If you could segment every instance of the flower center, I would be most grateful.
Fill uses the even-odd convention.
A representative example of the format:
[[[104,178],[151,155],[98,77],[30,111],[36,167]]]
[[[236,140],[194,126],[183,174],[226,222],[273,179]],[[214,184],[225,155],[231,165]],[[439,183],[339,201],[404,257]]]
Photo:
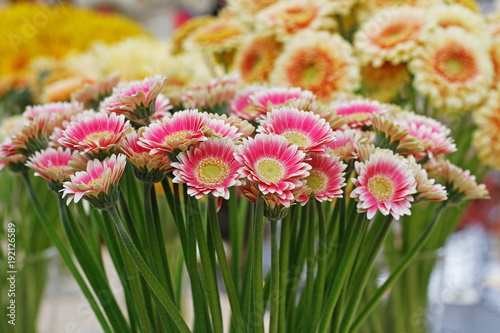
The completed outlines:
[[[196,177],[199,182],[205,185],[214,186],[219,185],[228,177],[229,173],[229,168],[226,162],[218,158],[213,157],[209,157],[204,159],[200,161],[196,167],[195,172]]]
[[[456,44],[452,44],[446,46],[437,52],[435,56],[435,69],[447,79],[453,82],[463,82],[468,80],[475,76],[477,72],[477,65],[474,57],[463,46]]]
[[[374,198],[379,202],[381,202],[392,199],[395,192],[395,188],[394,183],[390,178],[384,175],[376,175],[369,179],[368,184],[368,189]]]
[[[285,170],[281,163],[274,159],[270,158],[264,158],[257,162],[255,168],[259,177],[268,182],[273,183],[277,183],[282,180],[285,174]]]
[[[289,143],[295,144],[302,147],[306,147],[309,146],[309,142],[310,142],[309,138],[304,134],[298,131],[296,131],[290,130],[292,131],[288,131],[281,134],[283,136],[287,139]]]
[[[178,131],[171,134],[165,137],[165,142],[167,142],[181,139],[181,138],[185,137],[188,132],[189,131],[184,130],[182,131]]]
[[[102,179],[103,175],[102,175],[98,178],[92,179],[91,181],[87,183],[87,186],[93,186],[97,184],[102,182]]]
[[[88,135],[87,135],[83,141],[86,144],[90,144],[94,143],[98,145],[99,141],[102,137],[109,138],[113,135],[113,133],[108,131],[101,131],[99,132],[95,132]]]
[[[280,19],[286,23],[287,23],[289,31],[293,31],[299,28],[304,28],[311,24],[311,23],[317,15],[317,9],[311,6],[306,7],[298,6],[294,7],[288,8],[283,12],[276,15],[278,19]]]
[[[392,47],[399,43],[409,40],[416,28],[411,22],[401,21],[388,26],[379,34],[374,37],[376,44],[382,47]]]
[[[310,188],[315,192],[319,192],[325,189],[326,187],[327,182],[327,178],[325,174],[320,172],[316,170],[312,170],[307,178],[306,176],[306,185]]]

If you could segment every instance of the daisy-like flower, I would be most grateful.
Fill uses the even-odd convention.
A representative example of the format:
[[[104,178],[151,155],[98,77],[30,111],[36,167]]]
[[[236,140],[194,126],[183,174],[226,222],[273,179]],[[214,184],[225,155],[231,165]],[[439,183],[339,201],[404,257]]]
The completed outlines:
[[[449,27],[458,27],[476,36],[480,41],[481,39],[483,45],[488,46],[491,42],[489,34],[485,33],[488,29],[486,22],[480,14],[460,5],[456,4],[444,5],[446,4],[437,4],[437,5],[430,7],[426,16],[426,19],[434,23],[439,27],[445,29]]]
[[[406,129],[402,129],[399,124],[394,123],[392,120],[385,118],[379,115],[372,115],[372,123],[375,135],[374,145],[379,148],[388,149],[394,152],[405,156],[412,155],[419,161],[426,157],[426,151],[418,138],[409,134],[409,133]]]
[[[155,102],[158,95],[162,90],[165,79],[161,74],[146,78],[142,81],[134,81],[127,83],[122,83],[113,89],[113,94],[102,102],[101,108],[109,113],[123,114],[130,120],[136,123],[147,124],[150,118],[155,112],[156,103]]]
[[[195,110],[186,110],[175,113],[172,117],[166,117],[161,120],[149,125],[143,134],[138,144],[143,147],[150,150],[151,155],[160,153],[167,154],[172,161],[176,160],[176,155],[180,152],[186,151],[189,147],[197,144],[198,142],[207,140],[206,134],[208,129],[205,124],[206,119],[206,115]]]
[[[120,79],[120,74],[112,74],[94,83],[88,83],[84,84],[82,88],[72,93],[71,97],[73,101],[75,101],[83,104],[86,109],[92,109],[97,110],[102,100],[112,94],[112,89],[117,86]]]
[[[70,77],[53,82],[55,83],[48,84],[44,87],[44,91],[40,97],[40,100],[45,103],[66,102],[70,101],[73,93],[78,90],[82,88],[85,84],[90,83],[94,83],[94,81],[90,79],[84,79],[80,77]]]
[[[399,8],[393,8],[389,11],[383,10],[378,12],[360,27],[354,38],[354,46],[362,65],[371,64],[375,67],[379,67],[385,62],[389,62],[394,65],[407,62],[414,57],[418,52],[422,36],[430,28],[424,17],[424,10],[412,7],[401,7]]]
[[[309,91],[303,90],[300,88],[285,88],[279,87],[265,88],[251,87],[239,93],[231,103],[230,108],[230,113],[234,115],[250,121],[254,121],[259,120],[266,116],[273,108],[278,108],[285,105],[289,100],[298,99],[303,99],[313,102],[315,98],[314,94]]]
[[[69,180],[72,173],[68,169],[68,164],[72,159],[73,155],[77,153],[72,153],[70,149],[64,149],[60,147],[58,149],[50,148],[43,150],[32,155],[26,163],[26,166],[34,170],[36,176],[40,176],[44,178],[49,182],[49,186],[54,192],[58,192],[62,187],[62,183]]]
[[[250,136],[255,132],[255,127],[247,121],[237,117],[233,116],[227,117],[224,113],[223,115],[213,114],[206,114],[209,119],[213,118],[215,119],[222,120],[226,123],[237,128],[236,138],[240,139],[241,138],[245,138]]]
[[[234,156],[239,150],[232,140],[225,138],[217,138],[213,137],[186,152],[180,153],[177,157],[179,161],[172,163],[174,177],[173,182],[180,183],[184,183],[188,185],[187,194],[194,196],[198,199],[207,194],[211,194],[216,197],[230,199],[229,187],[240,185],[238,170],[240,166],[239,162],[235,160]]]
[[[206,117],[205,124],[212,132],[210,136],[214,136],[218,137],[229,138],[234,141],[239,139],[238,138],[243,134],[239,132],[237,127],[232,125],[225,119],[215,114],[211,114],[205,113]]]
[[[184,50],[184,43],[187,38],[195,31],[199,28],[213,21],[216,17],[209,15],[204,16],[196,16],[190,19],[184,23],[174,31],[171,38],[172,48],[172,54],[181,54]]]
[[[347,121],[350,128],[359,129],[372,125],[371,118],[372,114],[384,115],[389,112],[389,106],[378,102],[365,99],[341,100],[343,99],[334,101],[330,104],[335,110],[337,114],[343,116]]]
[[[41,115],[47,115],[48,125],[47,123],[49,133],[56,127],[61,127],[63,123],[71,120],[75,116],[80,113],[84,110],[83,104],[76,102],[58,102],[56,103],[50,103],[39,105],[31,106],[27,106],[25,111],[23,114],[26,118],[30,120],[34,120],[36,116]]]
[[[308,90],[315,94],[320,101],[329,101],[340,95],[353,92],[359,85],[360,77],[358,64],[356,59],[352,54],[352,46],[336,34],[332,35],[325,32],[310,32],[305,31],[296,35],[287,43],[283,52],[276,61],[276,65],[270,77],[271,83],[281,86],[292,87],[300,87]]]
[[[361,130],[349,129],[344,130],[337,130],[334,132],[336,140],[326,145],[327,152],[341,157],[344,162],[348,163],[356,158],[356,150],[358,143],[364,140]]]
[[[412,136],[419,139],[421,144],[429,157],[431,159],[440,154],[449,154],[455,152],[457,149],[455,144],[450,136],[451,130],[437,120],[422,115],[418,115],[412,112],[402,112],[397,115],[397,121],[399,124],[400,129],[406,130]]]
[[[363,80],[363,84],[366,89],[365,96],[371,99],[380,101],[381,102],[390,102],[400,91],[402,87],[410,82],[410,75],[405,64],[392,65],[390,62],[386,61],[379,67],[375,67],[370,64],[361,67],[361,75]]]
[[[424,96],[428,96],[432,105],[439,109],[451,112],[470,110],[482,103],[488,94],[493,80],[493,67],[487,50],[475,36],[466,32],[462,29],[455,27],[437,30],[427,44],[421,56],[411,62],[409,68],[414,75],[414,87]]]
[[[336,28],[336,21],[329,15],[333,13],[333,9],[327,1],[308,0],[293,0],[289,1],[281,1],[274,4],[259,12],[256,16],[256,24],[257,28],[275,32],[279,38],[286,40],[289,36],[304,30],[330,30]]]
[[[167,172],[171,171],[170,160],[163,154],[150,155],[150,150],[143,147],[138,144],[141,137],[145,130],[144,126],[136,132],[135,131],[127,135],[118,145],[118,151],[126,155],[128,160],[134,168],[134,172],[137,178],[143,182],[154,183],[160,182],[164,177]]]
[[[229,18],[224,16],[220,16],[204,25],[199,27],[186,38],[184,45],[186,49],[211,51],[214,52],[231,51],[240,44],[242,37],[247,34],[247,29],[241,21],[234,18]]]
[[[26,121],[26,118],[21,115],[14,115],[16,116],[11,116],[0,121],[0,141],[2,141],[7,137],[9,137],[21,131],[22,131]]]
[[[11,171],[16,172],[22,172],[26,170],[25,161],[26,163],[26,157],[22,154],[15,152],[12,148],[12,141],[8,136],[4,141],[4,142],[0,144],[0,172],[4,167],[8,167]]]
[[[384,215],[392,215],[397,221],[401,215],[411,215],[411,204],[414,200],[412,195],[416,193],[416,180],[405,159],[387,150],[379,150],[372,154],[366,162],[355,162],[355,169],[358,177],[352,179],[355,187],[349,196],[359,202],[357,205],[358,212],[366,212],[368,219],[372,219],[378,210]]]
[[[82,152],[93,158],[103,158],[114,153],[116,146],[128,132],[130,128],[129,123],[123,115],[97,113],[97,114],[82,116],[71,122],[66,129],[62,132],[62,136],[59,140],[60,144],[65,147]]]
[[[235,70],[240,73],[241,76],[244,81],[250,83],[263,83],[268,82],[271,69],[274,65],[275,61],[281,52],[283,47],[282,43],[278,41],[274,35],[264,34],[256,34],[246,38],[236,55],[235,64]]]
[[[164,95],[160,93],[157,97],[155,103],[155,113],[151,116],[151,120],[160,120],[166,116],[171,116],[170,110],[171,111],[173,107],[170,103],[170,100]]]
[[[271,193],[276,195],[278,199],[285,207],[289,207],[291,200],[295,198],[293,190],[303,185],[303,178],[309,176],[308,170],[312,167],[303,161],[307,155],[295,145],[289,145],[288,140],[281,136],[275,135],[259,134],[254,138],[243,139],[243,150],[239,153],[235,154],[234,158],[242,165],[239,170],[240,175],[257,184],[260,192],[264,195]]]
[[[44,149],[48,147],[48,141],[47,137],[50,133],[52,126],[49,122],[50,116],[49,114],[40,114],[35,116],[33,120],[25,124],[21,132],[16,134],[11,137],[11,141],[12,145],[10,149],[15,153],[21,154],[27,157],[31,156],[36,152]]]
[[[483,163],[496,168],[500,168],[500,98],[499,93],[495,91],[490,97],[486,103],[474,113],[474,122],[476,123],[477,127],[473,135],[473,144],[477,151],[478,156]]]
[[[261,123],[256,132],[267,134],[276,134],[285,137],[289,143],[294,144],[308,153],[315,153],[321,155],[328,156],[325,145],[335,140],[335,135],[328,123],[318,115],[312,112],[302,111],[293,108],[283,107],[278,109],[273,109]]]
[[[333,130],[339,129],[347,125],[347,122],[343,116],[337,114],[334,108],[329,105],[326,105],[319,102],[312,102],[306,99],[299,98],[287,101],[284,106],[291,108],[295,108],[299,110],[312,112],[318,115],[327,121],[332,129]]]
[[[484,184],[477,185],[475,176],[470,174],[469,170],[464,170],[453,164],[448,160],[443,159],[434,163],[426,164],[426,168],[428,169],[429,175],[445,186],[448,193],[448,200],[452,203],[458,204],[464,201],[482,199],[489,199],[489,193]]]
[[[348,166],[340,161],[340,156],[322,156],[315,154],[310,154],[311,159],[307,161],[311,168],[309,171],[310,175],[305,180],[304,190],[297,200],[303,205],[307,203],[312,193],[318,201],[333,200],[334,198],[341,197],[343,193],[342,188],[346,185],[345,180],[345,169]]]
[[[115,204],[119,197],[119,193],[118,182],[122,175],[126,165],[126,158],[124,154],[114,155],[103,160],[102,162],[97,159],[89,161],[86,168],[86,171],[82,171],[70,176],[70,181],[63,182],[62,197],[67,197],[67,205],[73,200],[76,204],[83,198],[90,202],[95,208],[102,209],[107,209]]]
[[[413,156],[408,156],[407,159],[409,167],[412,171],[415,177],[416,181],[416,185],[415,204],[422,201],[442,201],[447,200],[447,192],[445,186],[440,184],[436,183],[435,179],[429,178],[426,170],[422,166],[422,164],[417,163]]]

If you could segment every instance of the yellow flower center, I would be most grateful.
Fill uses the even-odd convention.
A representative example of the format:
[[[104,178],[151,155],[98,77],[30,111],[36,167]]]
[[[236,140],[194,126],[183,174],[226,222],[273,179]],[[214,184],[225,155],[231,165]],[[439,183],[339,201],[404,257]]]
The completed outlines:
[[[113,135],[113,133],[108,131],[101,131],[99,132],[95,132],[88,135],[87,135],[83,141],[86,144],[90,144],[94,143],[98,145],[99,141],[102,137],[109,138]]]
[[[315,192],[319,192],[325,189],[326,187],[327,182],[327,178],[324,173],[320,172],[316,170],[314,170],[310,172],[310,174],[306,179],[306,184],[311,190]]]
[[[167,142],[181,139],[181,138],[185,137],[188,131],[184,130],[182,131],[178,131],[171,134],[165,137],[165,142]]]
[[[452,43],[447,45],[437,52],[435,56],[435,69],[446,78],[450,81],[455,82],[464,82],[475,76],[478,71],[475,58],[464,46],[454,43]]]
[[[379,202],[381,202],[392,199],[395,192],[395,188],[394,183],[390,178],[384,175],[376,175],[369,179],[368,184],[368,189],[374,198]]]
[[[92,179],[91,181],[87,183],[87,186],[93,186],[102,182],[102,176],[104,175],[102,175],[98,178]]]
[[[309,145],[310,141],[308,137],[302,133],[298,131],[288,131],[281,134],[283,136],[287,139],[289,143],[295,144],[302,147],[305,147]]]
[[[285,171],[283,165],[278,161],[274,159],[270,158],[264,158],[257,162],[255,168],[259,177],[270,183],[277,183],[281,181],[285,175]]]
[[[222,160],[218,158],[213,157],[209,157],[204,159],[199,162],[195,169],[195,173],[197,180],[201,183],[205,185],[213,186],[220,185],[228,177],[229,173],[229,168],[227,163]]]

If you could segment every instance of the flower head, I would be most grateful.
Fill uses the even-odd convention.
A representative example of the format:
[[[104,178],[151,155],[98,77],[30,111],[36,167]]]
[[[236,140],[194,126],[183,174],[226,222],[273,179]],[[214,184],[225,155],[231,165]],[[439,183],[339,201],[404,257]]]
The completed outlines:
[[[160,93],[157,97],[155,103],[155,113],[151,116],[151,120],[160,120],[166,116],[171,116],[170,110],[171,111],[173,107],[170,103],[170,100],[164,95]]]
[[[364,140],[361,130],[347,129],[345,130],[338,130],[334,131],[336,140],[327,144],[326,147],[328,153],[332,153],[341,157],[343,161],[347,163],[356,158],[356,150],[358,143]]]
[[[186,152],[180,153],[177,157],[179,161],[171,164],[175,169],[173,182],[180,183],[184,183],[188,185],[188,194],[194,196],[198,199],[207,194],[211,194],[225,199],[229,199],[229,187],[240,185],[238,170],[240,166],[239,162],[234,159],[234,154],[238,152],[238,147],[230,139],[213,137]]]
[[[49,123],[50,115],[41,113],[33,118],[33,120],[25,124],[21,132],[16,134],[11,137],[11,141],[12,145],[10,149],[16,153],[22,154],[28,157],[32,155],[37,151],[43,150],[48,147],[48,142],[47,137],[52,129],[52,125]]]
[[[49,182],[49,186],[57,193],[62,187],[62,183],[69,180],[72,173],[69,171],[68,166],[69,161],[71,161],[74,154],[70,150],[59,147],[58,149],[50,148],[43,150],[32,155],[26,163],[26,166],[34,170],[36,176],[40,176],[44,178]]]
[[[233,50],[240,42],[243,36],[247,34],[247,29],[243,23],[237,19],[220,16],[218,18],[204,25],[199,27],[190,34],[186,39],[184,46],[186,49],[215,51],[217,52]]]
[[[128,132],[130,128],[128,123],[123,115],[96,113],[96,114],[81,116],[72,121],[62,133],[62,137],[59,139],[59,143],[63,146],[74,150],[78,150],[92,157],[101,157],[108,156],[114,152],[116,146]]]
[[[238,138],[243,134],[239,132],[237,127],[232,125],[227,120],[227,118],[223,118],[215,114],[210,114],[206,113],[206,117],[205,124],[212,132],[212,136],[229,138],[234,141],[239,139]]]
[[[126,158],[124,154],[114,155],[103,160],[102,162],[97,159],[91,160],[87,163],[86,171],[82,171],[70,176],[70,181],[63,182],[62,197],[68,196],[67,202],[68,206],[72,199],[76,203],[83,198],[89,201],[95,207],[101,209],[105,209],[110,207],[115,204],[119,196],[118,182],[122,175],[126,165]]]
[[[348,124],[351,128],[362,129],[363,127],[371,125],[371,115],[374,114],[384,115],[389,111],[389,107],[376,101],[371,101],[367,99],[355,99],[351,100],[337,100],[331,103],[331,105],[335,110],[337,114],[346,118]]]
[[[304,184],[303,178],[310,176],[308,171],[312,167],[303,161],[306,155],[303,151],[299,150],[297,145],[289,145],[287,138],[277,135],[259,134],[254,138],[244,139],[243,147],[241,152],[236,154],[234,158],[242,165],[239,170],[240,175],[249,179],[249,181],[256,182],[260,191],[265,195],[269,193],[277,195],[279,201],[286,207],[289,207],[291,200],[295,198],[293,191]]]
[[[306,181],[304,192],[298,198],[302,205],[305,205],[309,199],[312,193],[318,201],[332,200],[337,197],[342,197],[342,187],[346,186],[345,179],[345,171],[347,165],[341,162],[339,156],[322,156],[315,154],[310,154],[311,159],[307,161],[311,168],[309,171],[310,175],[305,179]]]
[[[136,133],[135,131],[127,135],[118,145],[118,150],[122,153],[126,155],[128,161],[133,165],[135,174],[137,178],[144,182],[155,183],[161,181],[167,172],[171,171],[170,160],[164,154],[157,154],[151,155],[149,150],[139,145],[139,141],[146,128],[142,127]]]
[[[477,150],[478,156],[483,163],[496,168],[500,168],[500,100],[500,96],[498,92],[494,92],[490,97],[486,103],[474,113],[474,122],[476,123],[477,127],[473,135],[473,144]]]
[[[206,116],[196,110],[186,110],[175,113],[172,117],[166,117],[161,120],[149,125],[142,135],[138,144],[143,147],[150,150],[151,154],[165,153],[173,160],[178,152],[185,151],[191,146],[207,139],[205,135],[207,128],[205,124]]]
[[[331,35],[325,32],[303,32],[293,37],[286,45],[283,52],[276,61],[275,67],[270,78],[271,83],[281,86],[292,87],[300,87],[308,90],[315,94],[321,101],[329,101],[340,95],[353,92],[359,85],[360,78],[359,69],[356,58],[352,54],[351,46],[338,35]]]
[[[412,61],[409,67],[414,76],[414,86],[422,95],[427,96],[434,107],[451,112],[467,111],[473,109],[483,102],[489,92],[493,79],[493,67],[487,50],[475,36],[457,27],[450,27],[435,32],[427,43],[422,55]]]
[[[0,172],[4,167],[8,167],[11,171],[16,172],[21,172],[26,170],[25,161],[26,163],[26,157],[22,154],[15,152],[12,148],[12,141],[8,136],[4,141],[4,142],[0,144]]]
[[[113,88],[117,86],[120,79],[120,76],[117,74],[112,74],[94,83],[87,83],[80,89],[71,94],[72,100],[83,104],[86,109],[92,109],[97,110],[102,100],[107,97],[111,95]]]
[[[305,151],[327,156],[325,145],[335,140],[334,133],[328,123],[318,115],[307,111],[301,111],[293,108],[283,107],[278,109],[273,109],[261,123],[257,131],[266,134],[276,134],[285,137],[289,143],[295,144]]]
[[[130,120],[137,123],[148,123],[149,119],[155,112],[156,103],[155,102],[158,95],[162,90],[165,79],[161,74],[146,78],[142,81],[134,81],[127,83],[122,83],[113,89],[113,94],[102,102],[102,109],[109,113],[123,114]]]
[[[398,156],[387,150],[379,150],[372,154],[366,162],[355,162],[355,169],[358,177],[352,179],[355,187],[350,196],[359,202],[357,203],[358,212],[366,212],[369,219],[373,218],[378,210],[384,215],[392,215],[397,221],[401,215],[411,215],[410,208],[414,199],[412,195],[416,193],[416,180],[405,159]]]
[[[412,171],[415,177],[416,181],[416,186],[415,203],[422,201],[443,201],[448,199],[447,194],[446,187],[440,184],[436,183],[435,179],[429,178],[426,170],[422,166],[422,164],[417,163],[413,156],[408,156],[407,159],[409,167]]]

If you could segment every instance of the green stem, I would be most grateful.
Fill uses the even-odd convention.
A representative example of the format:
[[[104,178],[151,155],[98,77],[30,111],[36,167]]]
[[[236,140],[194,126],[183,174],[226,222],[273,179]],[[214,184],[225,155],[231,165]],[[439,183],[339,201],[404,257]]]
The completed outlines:
[[[415,257],[424,245],[434,230],[441,214],[447,203],[445,200],[437,209],[431,221],[417,242],[409,252],[405,256],[386,281],[377,291],[355,320],[349,331],[354,333],[357,329],[371,312],[380,299],[391,286],[405,270]]]
[[[319,234],[318,253],[317,257],[318,267],[315,287],[314,294],[313,312],[312,323],[312,329],[315,330],[321,311],[323,300],[324,291],[324,287],[326,276],[327,250],[328,245],[324,212],[320,201],[316,200],[315,199],[316,203],[318,212],[318,222]]]
[[[253,291],[254,295],[253,300],[254,304],[253,305],[255,320],[256,333],[263,333],[264,329],[263,316],[264,318],[263,299],[263,278],[262,255],[263,233],[263,227],[264,203],[262,193],[259,193],[256,205],[256,210],[254,218],[254,237],[253,252],[252,256],[253,260]]]
[[[308,203],[309,207],[308,226],[307,256],[306,263],[306,283],[304,291],[305,291],[305,312],[303,318],[303,329],[310,327],[312,318],[313,297],[314,289],[314,273],[316,264],[315,259],[315,214],[314,203],[315,199],[314,196],[311,196]]]
[[[242,232],[244,221],[238,219],[238,214],[237,199],[235,188],[231,186],[230,190],[229,205],[230,238],[231,248],[231,266],[232,280],[236,289],[239,290],[239,274],[241,262],[242,248]]]
[[[286,332],[286,299],[287,295],[286,293],[288,281],[288,266],[290,245],[291,225],[292,221],[296,218],[297,207],[293,206],[291,212],[281,224],[281,230],[279,268],[279,274],[280,278],[279,285],[279,311],[278,332]]]
[[[108,210],[117,229],[120,236],[123,241],[126,248],[135,264],[155,295],[156,295],[163,306],[179,330],[180,332],[189,333],[190,331],[187,325],[181,315],[168,295],[156,278],[139,252],[133,242],[124,226],[118,213],[115,207],[111,206]]]
[[[66,264],[68,268],[75,278],[80,288],[84,294],[100,323],[103,329],[107,333],[112,333],[111,329],[89,288],[73,262],[70,255],[52,226],[52,224],[42,207],[30,180],[29,175],[26,171],[21,174],[28,190],[28,192],[39,218],[44,228]]]
[[[280,276],[279,255],[278,248],[277,221],[270,221],[271,227],[271,294],[270,316],[269,333],[277,333],[278,331],[279,308],[280,298],[279,290]]]
[[[222,238],[216,213],[217,209],[216,202],[216,198],[209,194],[208,197],[208,221],[210,228],[218,259],[220,268],[226,288],[231,308],[233,322],[236,328],[237,332],[244,332],[243,320],[240,309],[236,289],[232,279],[223,245]]]

